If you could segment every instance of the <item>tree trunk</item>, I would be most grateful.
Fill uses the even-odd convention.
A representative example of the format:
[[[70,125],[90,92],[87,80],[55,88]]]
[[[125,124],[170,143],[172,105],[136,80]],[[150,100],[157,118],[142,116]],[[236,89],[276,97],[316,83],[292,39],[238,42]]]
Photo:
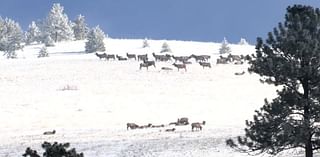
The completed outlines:
[[[312,148],[311,139],[306,143],[305,152],[305,157],[313,157],[313,152]]]

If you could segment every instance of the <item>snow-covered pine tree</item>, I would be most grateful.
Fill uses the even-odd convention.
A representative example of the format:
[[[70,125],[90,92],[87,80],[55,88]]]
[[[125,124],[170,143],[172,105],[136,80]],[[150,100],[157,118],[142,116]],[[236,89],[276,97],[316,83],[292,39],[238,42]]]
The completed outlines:
[[[172,52],[168,44],[166,43],[168,42],[164,42],[162,46],[162,51],[161,49],[160,53],[168,52]]]
[[[247,39],[241,38],[238,44],[239,45],[249,45],[249,43],[245,40]]]
[[[145,48],[150,46],[148,42],[148,39],[146,37],[143,42],[143,46],[141,47]]]
[[[105,40],[105,33],[98,27],[100,26],[96,26],[96,27],[91,29],[88,34],[87,37],[87,42],[85,44],[85,52],[90,53],[98,51],[105,51],[104,38]]]
[[[44,57],[48,57],[49,56],[48,53],[46,46],[44,46],[44,48],[43,46],[39,52],[38,58]]]
[[[230,46],[229,48],[229,44],[226,38],[225,37],[221,44],[221,48],[219,49],[219,53],[222,54],[230,53],[231,51]]]
[[[42,40],[44,40],[42,42],[44,43],[46,47],[53,47],[54,45],[54,41],[53,40],[48,33],[43,35],[44,36]]]
[[[22,43],[23,41],[24,35],[23,37],[23,32],[19,24],[11,19],[7,18],[4,21],[0,16],[0,51],[4,51],[5,55],[7,55],[7,58],[16,58],[17,56],[16,52],[15,51],[22,48],[21,42]]]
[[[40,42],[41,40],[40,41],[41,37],[41,32],[39,28],[33,20],[32,23],[29,25],[28,30],[26,33],[26,44],[28,45],[34,42]]]
[[[49,13],[44,23],[44,27],[43,29],[44,33],[49,33],[50,37],[56,42],[61,41],[65,41],[72,40],[74,36],[72,26],[71,28],[70,22],[67,15],[63,12],[64,10],[63,5],[62,7],[59,3],[55,3]]]
[[[80,15],[79,14],[75,20],[74,21],[72,29],[73,27],[73,29],[75,40],[81,40],[85,39],[89,29],[87,26],[86,22],[85,24],[85,20],[84,16]]]

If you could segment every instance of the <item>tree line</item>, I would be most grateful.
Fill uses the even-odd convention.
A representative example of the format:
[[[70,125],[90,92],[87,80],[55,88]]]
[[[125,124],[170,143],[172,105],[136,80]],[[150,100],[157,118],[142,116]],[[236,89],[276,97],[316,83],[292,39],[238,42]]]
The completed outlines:
[[[90,29],[87,25],[85,21],[85,17],[79,14],[74,21],[70,21],[66,13],[64,13],[64,7],[58,3],[54,3],[51,9],[45,19],[37,21],[38,22],[32,21],[28,28],[28,29],[25,33],[20,27],[19,23],[9,18],[4,19],[0,17],[0,51],[3,51],[7,58],[16,58],[17,56],[15,51],[23,48],[23,42],[26,45],[37,43],[37,44],[42,43],[47,47],[54,46],[54,43],[62,41],[81,40],[88,39],[88,42],[86,44],[86,52],[90,53],[99,50],[104,50],[103,40],[106,36],[102,30],[97,26]]]

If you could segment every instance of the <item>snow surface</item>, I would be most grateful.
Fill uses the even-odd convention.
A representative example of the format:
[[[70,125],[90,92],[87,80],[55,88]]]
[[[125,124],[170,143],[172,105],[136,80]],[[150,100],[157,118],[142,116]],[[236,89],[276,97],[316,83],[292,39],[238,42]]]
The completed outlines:
[[[150,59],[152,52],[159,53],[163,42],[167,42],[175,56],[181,55],[202,54],[211,55],[212,69],[204,69],[192,59],[193,64],[187,66],[187,73],[183,70],[178,71],[172,66],[172,62],[156,62],[156,68],[143,69],[139,70],[139,62],[134,60],[124,61],[108,61],[100,60],[93,54],[84,53],[84,41],[62,42],[48,48],[49,58],[36,58],[42,45],[26,46],[23,51],[18,51],[18,59],[6,59],[2,57],[0,61],[0,155],[6,157],[20,156],[28,146],[40,152],[44,152],[40,147],[44,141],[70,142],[72,147],[76,148],[78,152],[82,152],[88,157],[142,157],[146,156],[175,157],[204,157],[208,156],[221,157],[240,157],[249,155],[236,152],[225,145],[225,140],[243,134],[246,119],[251,119],[254,112],[262,106],[266,97],[270,99],[276,96],[276,87],[259,83],[259,75],[246,73],[240,77],[233,74],[237,72],[247,71],[248,64],[238,65],[216,65],[215,63],[221,44],[183,41],[148,40],[150,48],[142,48],[143,40],[133,39],[109,39],[105,40],[107,52],[124,56],[127,52],[138,54],[148,53]],[[190,126],[169,126],[168,124],[175,121],[181,117],[188,117],[191,122],[200,122],[205,120],[206,124],[202,131],[192,132]],[[233,54],[250,54],[255,52],[254,46],[248,45],[230,45]],[[165,128],[154,128],[131,130],[127,130],[126,125],[129,121],[140,125],[153,124],[165,124]],[[45,131],[50,131],[54,129],[58,132],[54,135],[41,135]],[[300,151],[292,151],[288,156],[302,155]],[[162,71],[160,67],[172,67],[173,71]],[[178,129],[174,132],[167,132],[163,130],[174,127]],[[278,156],[287,156],[285,153]]]

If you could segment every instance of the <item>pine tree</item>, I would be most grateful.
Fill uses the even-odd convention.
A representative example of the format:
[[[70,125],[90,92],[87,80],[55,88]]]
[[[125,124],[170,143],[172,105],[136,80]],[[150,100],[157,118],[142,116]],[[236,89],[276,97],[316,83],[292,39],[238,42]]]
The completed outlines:
[[[67,15],[63,12],[64,10],[64,8],[58,3],[54,3],[53,6],[46,19],[43,26],[43,33],[48,33],[52,39],[56,42],[61,41],[65,41],[72,40],[74,36],[72,28],[70,24],[72,23],[69,20]]]
[[[162,46],[162,51],[161,49],[160,53],[167,52],[172,52],[169,46],[165,41]]]
[[[87,42],[85,44],[85,52],[90,53],[98,51],[105,51],[105,47],[104,43],[105,35],[103,31],[98,27],[100,26],[96,26],[96,27],[90,30],[87,36]]]
[[[266,152],[272,154],[277,154],[285,150],[295,148],[301,148],[305,150],[305,157],[313,157],[313,152],[320,150],[320,128],[319,124],[320,116],[320,29],[320,9],[309,6],[296,5],[288,7],[284,23],[280,23],[273,31],[268,33],[268,38],[263,42],[262,38],[257,38],[256,53],[251,61],[249,70],[258,74],[262,77],[261,81],[275,85],[281,85],[283,88],[277,91],[278,97],[274,99],[270,102],[266,100],[263,107],[259,110],[257,110],[252,121],[246,121],[245,137],[238,137],[237,143],[230,139],[227,144],[245,152],[256,151],[260,153]]]
[[[38,58],[44,57],[48,57],[49,56],[48,53],[47,49],[44,45],[44,48],[43,46],[39,52]]]
[[[89,29],[87,26],[86,22],[85,24],[85,20],[84,16],[80,15],[79,14],[74,22],[74,24],[72,28],[73,28],[74,35],[76,40],[81,40],[85,39]]]
[[[29,25],[28,30],[26,33],[26,44],[28,45],[34,42],[40,42],[41,40],[41,32],[39,28],[33,20],[32,23]]]
[[[221,44],[221,48],[219,49],[219,53],[222,54],[230,53],[231,51],[231,49],[230,49],[228,41],[227,41],[225,37]]]
[[[143,44],[142,48],[145,48],[150,46],[146,37],[143,42]]]
[[[44,34],[43,36],[45,37],[41,40],[44,40],[42,41],[45,45],[47,47],[51,47],[55,46],[53,39],[50,37],[50,34]]]
[[[4,51],[5,55],[7,55],[7,58],[16,58],[17,56],[16,52],[15,51],[22,48],[21,42],[22,44],[23,40],[23,32],[19,24],[16,22],[8,18],[7,17],[4,21],[0,16],[0,51]]]
[[[82,153],[77,153],[76,149],[75,148],[69,149],[70,145],[69,143],[61,143],[55,142],[52,144],[48,142],[44,142],[41,146],[46,151],[43,153],[43,157],[84,157],[84,154]],[[34,150],[28,147],[25,151],[25,153],[21,155],[24,157],[40,157],[40,155],[38,155],[37,151]]]

